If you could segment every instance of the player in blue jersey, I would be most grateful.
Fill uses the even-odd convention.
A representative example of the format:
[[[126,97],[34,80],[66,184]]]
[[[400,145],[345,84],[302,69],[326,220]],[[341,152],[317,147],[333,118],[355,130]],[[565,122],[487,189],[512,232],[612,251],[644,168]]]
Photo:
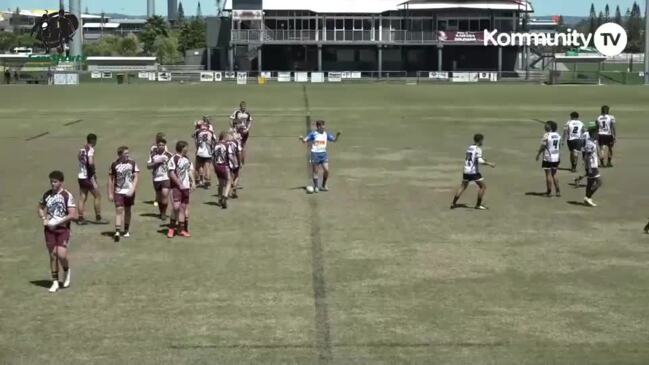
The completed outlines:
[[[328,191],[327,184],[329,173],[327,146],[328,142],[337,142],[342,134],[338,131],[335,136],[325,130],[325,121],[319,120],[316,123],[316,130],[309,133],[306,137],[300,136],[299,138],[301,142],[310,144],[310,148],[311,152],[310,157],[310,161],[313,173],[313,186],[314,192],[318,192],[319,190]],[[319,188],[318,180],[320,167],[322,168],[322,173],[323,177],[322,181],[322,185],[320,189]]]

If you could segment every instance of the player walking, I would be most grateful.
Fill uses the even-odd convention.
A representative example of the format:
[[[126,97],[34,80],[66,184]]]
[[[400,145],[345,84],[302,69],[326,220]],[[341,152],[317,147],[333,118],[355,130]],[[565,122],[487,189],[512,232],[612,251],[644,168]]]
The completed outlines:
[[[609,114],[610,110],[609,106],[604,105],[601,109],[601,115],[597,118],[597,122],[599,129],[598,134],[599,138],[600,154],[599,156],[601,167],[612,167],[613,148],[616,141],[616,127],[615,129],[616,120],[614,116]],[[605,159],[607,160],[607,164],[605,164]]]
[[[543,138],[538,152],[536,156],[537,162],[542,154],[543,156],[542,168],[545,172],[547,191],[546,196],[550,197],[552,193],[552,186],[554,186],[555,192],[557,197],[561,197],[557,173],[560,162],[560,157],[561,135],[557,131],[558,127],[555,121],[548,121],[545,125],[545,134]]]
[[[164,137],[160,137],[155,150],[151,151],[147,164],[147,168],[151,170],[154,190],[156,194],[155,201],[158,207],[161,221],[166,221],[167,217],[166,218],[170,188],[170,183],[168,171],[168,163],[173,155],[167,151],[167,142]]]
[[[327,182],[329,175],[329,169],[327,149],[328,142],[338,142],[342,132],[337,132],[335,136],[325,130],[325,126],[326,122],[322,120],[318,120],[316,123],[316,130],[309,133],[306,137],[300,136],[299,139],[302,143],[306,143],[310,144],[311,148],[310,162],[312,167],[313,179],[313,188],[314,192],[323,191],[328,191]],[[322,186],[319,190],[318,180],[319,180],[319,170],[322,169]]]
[[[44,233],[46,245],[50,258],[50,264],[52,279],[52,284],[49,291],[53,293],[59,289],[59,263],[64,273],[63,288],[69,287],[71,280],[71,272],[67,255],[70,238],[70,223],[78,218],[78,214],[75,203],[74,198],[71,193],[63,188],[64,176],[62,172],[58,171],[54,171],[49,174],[51,189],[44,193],[38,205],[38,213],[44,227]]]
[[[246,101],[242,101],[240,104],[239,109],[234,111],[234,113],[230,116],[231,124],[231,128],[235,129],[241,136],[242,154],[241,163],[245,165],[246,150],[246,146],[249,136],[250,130],[252,127],[253,119],[251,114],[248,110]]]
[[[154,143],[150,148],[149,156],[150,154],[150,156],[155,153],[158,148],[158,144],[160,140],[165,139],[166,141],[166,135],[162,132],[158,132],[155,137]],[[155,207],[159,207],[159,205],[157,197],[157,193],[156,193],[153,199],[153,204]],[[166,149],[166,144],[165,146],[165,150],[168,150]]]
[[[196,187],[203,187],[207,189],[211,185],[211,181],[209,168],[212,160],[213,149],[216,139],[213,131],[210,130],[208,124],[202,124],[194,135],[196,146],[196,164],[198,172],[198,177],[199,181]]]
[[[564,130],[563,136],[563,140],[567,140],[568,148],[570,152],[571,172],[575,173],[577,171],[577,167],[579,154],[581,152],[583,144],[582,136],[584,132],[584,124],[579,119],[579,114],[576,112],[572,112],[570,116],[571,120],[566,123]]]
[[[242,151],[241,136],[237,133],[235,129],[231,129],[227,136],[228,154],[231,176],[231,185],[229,198],[237,199],[238,195],[237,191],[239,186],[240,175],[242,166]]]
[[[173,221],[170,225],[168,233],[168,238],[174,238],[176,230],[179,230],[179,235],[183,237],[191,237],[189,230],[189,216],[190,192],[195,188],[194,173],[194,169],[193,165],[187,156],[188,152],[188,143],[184,141],[179,141],[176,145],[176,153],[169,161],[168,168],[172,189],[174,215],[178,221],[178,226]]]
[[[77,224],[86,226],[87,222],[84,218],[85,204],[88,197],[88,193],[92,194],[94,202],[94,207],[96,223],[101,224],[105,224],[109,222],[103,220],[101,214],[101,194],[99,190],[96,175],[96,171],[94,153],[94,148],[97,142],[97,136],[94,134],[89,134],[86,139],[87,143],[80,149],[78,155],[79,167],[78,180],[80,192],[80,196],[78,210],[79,219],[77,220]]]
[[[130,237],[130,227],[132,211],[132,206],[134,205],[140,170],[136,162],[130,158],[128,146],[120,146],[117,151],[118,159],[112,163],[109,172],[109,176],[108,193],[109,201],[114,202],[116,208],[114,241],[119,243],[121,235],[126,238]]]
[[[219,204],[223,209],[227,209],[227,201],[230,191],[232,182],[231,179],[230,162],[229,158],[227,136],[225,132],[221,132],[219,135],[219,139],[214,148],[213,159],[214,169],[219,182],[218,191]]]
[[[597,204],[591,199],[595,193],[602,185],[601,177],[599,171],[597,138],[597,126],[589,131],[589,137],[586,141],[584,148],[584,158],[587,174],[587,180],[586,195],[584,199],[584,203],[592,207],[597,207]]]
[[[468,147],[465,156],[463,178],[461,184],[456,193],[452,202],[451,209],[454,209],[458,207],[457,203],[468,186],[470,182],[475,182],[479,189],[477,201],[475,209],[480,210],[488,210],[482,203],[487,187],[480,172],[480,165],[483,164],[495,168],[496,165],[487,161],[483,158],[482,146],[484,141],[484,136],[481,134],[476,134],[473,139],[475,143]]]

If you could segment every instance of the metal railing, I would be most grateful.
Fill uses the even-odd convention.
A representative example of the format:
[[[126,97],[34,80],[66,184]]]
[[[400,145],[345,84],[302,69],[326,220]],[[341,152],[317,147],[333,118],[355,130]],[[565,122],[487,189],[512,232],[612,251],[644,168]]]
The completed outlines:
[[[396,44],[427,44],[434,43],[438,41],[437,33],[432,31],[387,30],[329,30],[233,30],[231,34],[231,41],[236,44],[261,43],[314,43],[318,42],[327,43],[343,43],[358,42]]]

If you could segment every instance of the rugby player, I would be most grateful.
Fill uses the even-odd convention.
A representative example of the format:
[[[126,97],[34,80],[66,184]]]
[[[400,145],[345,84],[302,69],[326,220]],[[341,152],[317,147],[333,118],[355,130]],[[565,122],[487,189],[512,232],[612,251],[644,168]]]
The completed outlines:
[[[149,155],[153,154],[157,150],[159,141],[162,139],[166,139],[166,135],[162,132],[160,132],[156,134],[155,138],[154,143],[150,148],[150,150]],[[158,207],[157,193],[154,197],[153,202],[154,207]],[[165,144],[165,151],[167,151],[166,146]]]
[[[158,207],[161,221],[166,221],[167,217],[166,218],[170,188],[170,183],[168,171],[168,163],[173,155],[167,151],[167,140],[163,137],[159,137],[156,148],[150,154],[146,167],[152,171],[152,178],[154,190],[156,194],[155,201]]]
[[[337,132],[335,136],[325,130],[326,121],[318,120],[316,123],[316,130],[309,133],[306,137],[300,136],[299,139],[302,143],[310,144],[311,148],[310,161],[312,167],[313,179],[313,188],[314,192],[323,191],[328,191],[327,183],[329,175],[329,163],[327,151],[328,142],[335,142],[339,141],[342,132]],[[319,181],[319,170],[322,170],[322,185],[319,189],[318,179]]]
[[[94,155],[95,153],[94,148],[97,142],[97,136],[94,134],[87,134],[86,143],[79,151],[78,156],[79,166],[78,181],[80,190],[78,212],[79,219],[77,220],[77,224],[82,225],[88,224],[84,217],[85,205],[89,193],[93,195],[95,216],[97,224],[107,224],[108,222],[102,219],[101,212],[101,194],[97,183],[95,161]]]
[[[584,158],[587,174],[587,180],[586,195],[584,198],[584,203],[592,207],[597,207],[597,204],[591,199],[595,193],[602,185],[602,180],[599,171],[597,137],[597,132],[598,128],[595,127],[589,130],[589,137],[586,141],[584,148]]]
[[[555,192],[557,197],[561,197],[559,185],[559,180],[557,174],[560,162],[560,157],[561,135],[557,131],[558,127],[556,122],[552,121],[548,121],[545,125],[545,133],[536,157],[537,162],[543,154],[542,168],[545,172],[546,183],[547,189],[546,196],[550,197],[552,193],[552,186],[554,186]]]
[[[475,143],[468,147],[465,155],[463,175],[462,181],[454,197],[451,207],[452,210],[458,207],[457,203],[464,192],[467,188],[470,182],[475,182],[479,189],[477,201],[475,209],[480,210],[485,210],[489,209],[482,204],[487,187],[480,172],[480,165],[483,164],[495,168],[496,164],[486,161],[483,157],[482,148],[484,140],[484,136],[481,134],[476,134],[473,139]]]
[[[213,131],[210,130],[208,124],[202,123],[194,135],[196,146],[196,159],[195,159],[197,168],[199,181],[196,187],[203,187],[207,189],[211,184],[210,173],[209,169],[212,158],[213,149],[216,139]]]
[[[63,287],[66,288],[70,286],[71,278],[71,272],[69,262],[67,255],[71,230],[70,223],[78,218],[78,214],[73,195],[64,188],[64,176],[62,172],[58,171],[54,171],[49,174],[51,189],[44,193],[38,205],[38,214],[42,221],[42,225],[44,229],[45,242],[50,258],[50,264],[52,283],[49,291],[53,293],[59,290],[60,286],[59,281],[59,265],[63,269],[64,277]]]
[[[120,146],[117,151],[118,159],[111,164],[109,172],[108,195],[109,201],[114,202],[116,208],[114,242],[119,242],[121,236],[126,238],[130,237],[130,227],[132,208],[135,202],[135,194],[137,189],[140,171],[136,162],[130,158],[128,146]]]
[[[251,114],[248,110],[246,101],[242,101],[240,104],[239,109],[235,110],[230,117],[230,121],[231,128],[236,130],[241,136],[242,153],[241,164],[245,164],[246,150],[246,146],[249,136],[250,130],[252,127],[253,119]]]
[[[612,167],[613,148],[616,141],[616,120],[614,116],[610,114],[610,107],[605,105],[601,107],[601,114],[597,119],[597,123],[599,128],[598,133],[598,139],[600,150],[600,163],[602,167]],[[605,158],[607,163],[605,165]]]
[[[192,163],[187,156],[188,152],[188,143],[184,141],[179,141],[176,145],[176,154],[168,161],[168,171],[171,182],[174,214],[178,221],[178,225],[170,225],[168,232],[168,238],[173,238],[177,229],[179,231],[179,235],[183,237],[191,237],[189,230],[189,216],[190,192],[195,189],[194,172],[194,168]]]
[[[228,154],[231,176],[231,181],[230,198],[237,199],[238,195],[237,191],[239,186],[240,175],[242,166],[242,152],[241,137],[235,129],[231,129],[228,134],[227,142],[228,146]]]
[[[563,140],[567,140],[567,145],[570,152],[571,172],[575,173],[577,171],[577,167],[579,154],[581,152],[583,143],[582,136],[584,132],[584,124],[579,119],[579,113],[573,111],[570,116],[571,120],[566,123],[563,135]]]
[[[227,138],[227,134],[224,132],[220,132],[218,141],[214,147],[213,158],[214,169],[219,182],[218,191],[219,204],[222,209],[227,209],[227,202],[232,184],[231,177],[230,163],[228,150],[229,148]]]

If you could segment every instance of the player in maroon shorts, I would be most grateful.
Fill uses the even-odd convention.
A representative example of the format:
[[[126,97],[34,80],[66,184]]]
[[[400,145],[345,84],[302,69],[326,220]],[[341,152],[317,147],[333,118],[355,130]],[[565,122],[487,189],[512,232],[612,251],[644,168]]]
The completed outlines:
[[[158,132],[155,137],[154,142],[150,148],[150,152],[149,155],[150,155],[156,151],[158,147],[158,144],[161,139],[165,139],[166,141],[166,134],[162,132]],[[157,194],[156,194],[153,199],[153,204],[155,207],[159,207],[158,206]],[[166,148],[166,144],[165,146],[165,150],[168,151]]]
[[[165,137],[159,137],[156,149],[151,152],[147,164],[147,168],[151,170],[154,190],[156,192],[156,196],[155,200],[159,209],[160,218],[162,221],[166,221],[167,217],[166,218],[170,188],[170,182],[168,172],[168,162],[174,156],[169,152],[167,150],[167,143]]]
[[[247,104],[244,100],[240,104],[239,109],[234,111],[234,113],[230,116],[231,122],[231,128],[237,131],[241,136],[241,142],[242,150],[241,163],[245,165],[246,150],[246,146],[250,131],[252,127],[253,119],[251,114],[247,108]]]
[[[97,183],[94,154],[95,154],[94,148],[97,142],[97,136],[94,134],[90,134],[86,138],[87,142],[79,151],[78,155],[79,167],[78,180],[80,191],[78,209],[79,218],[76,224],[83,225],[88,224],[84,217],[85,205],[89,192],[94,197],[94,207],[96,223],[103,224],[109,223],[103,220],[101,214],[101,194]]]
[[[48,291],[55,292],[59,289],[59,263],[64,272],[64,279],[63,288],[69,287],[71,279],[71,273],[67,256],[70,234],[70,222],[79,218],[75,203],[74,198],[70,192],[63,187],[64,177],[63,173],[59,171],[54,171],[49,174],[51,189],[44,194],[38,205],[38,213],[44,227],[44,233],[46,244],[50,258],[50,264],[52,279],[52,285]]]
[[[187,156],[188,152],[188,143],[184,141],[179,141],[176,145],[176,154],[170,159],[168,168],[170,181],[171,181],[174,214],[178,221],[178,228],[174,225],[170,225],[168,233],[168,238],[173,238],[175,234],[176,229],[180,230],[179,235],[183,237],[191,237],[189,230],[189,216],[190,192],[195,189],[193,165]]]
[[[126,237],[130,237],[130,227],[132,208],[135,201],[135,194],[137,189],[139,174],[139,168],[136,162],[129,157],[129,150],[127,146],[120,146],[117,151],[118,159],[112,163],[109,172],[108,195],[110,201],[115,203],[116,211],[114,241],[119,242],[121,236]]]
[[[224,131],[219,134],[219,139],[214,148],[213,157],[214,170],[215,170],[219,183],[218,191],[219,203],[223,209],[227,209],[227,199],[228,199],[232,182],[230,170],[228,148],[227,135]]]
[[[198,175],[198,180],[197,187],[209,188],[211,184],[210,171],[209,171],[213,150],[216,140],[214,132],[209,129],[209,125],[203,123],[198,130],[194,134],[194,138],[196,146],[196,155],[195,164]]]

